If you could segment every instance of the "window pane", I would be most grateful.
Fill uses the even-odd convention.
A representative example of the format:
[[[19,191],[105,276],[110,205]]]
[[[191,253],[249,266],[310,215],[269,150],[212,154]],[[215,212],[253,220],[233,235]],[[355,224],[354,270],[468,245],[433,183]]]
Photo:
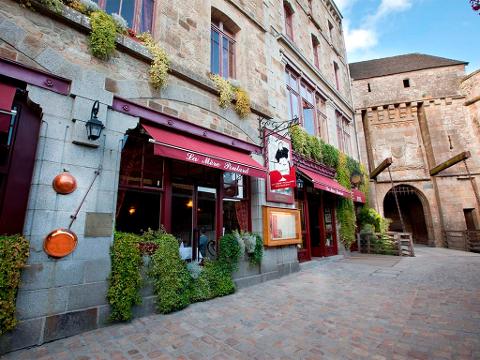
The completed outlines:
[[[243,176],[240,174],[232,172],[226,172],[223,174],[224,192],[224,198],[236,198],[240,199],[244,198]]]
[[[153,144],[147,142],[145,150],[143,170],[143,187],[149,187],[160,188],[162,187],[163,173],[163,158],[154,154]]]
[[[153,0],[143,0],[141,8],[141,15],[139,27],[139,33],[148,32],[146,31],[151,32],[152,27],[153,9]]]
[[[127,20],[129,27],[133,26],[134,15],[135,9],[135,0],[122,0],[122,5],[121,14],[124,19]]]
[[[299,117],[299,97],[293,93],[291,93],[291,108],[289,112],[292,120],[295,117]]]
[[[290,74],[290,80],[289,84],[291,88],[295,90],[297,93],[298,91],[298,84],[297,79],[294,75]]]
[[[235,70],[234,65],[235,67],[234,55],[235,57],[234,49],[234,45],[232,41],[230,41],[229,50],[229,70],[230,68],[229,75],[232,78],[236,77],[235,76]]]
[[[121,0],[106,0],[105,10],[108,14],[115,13],[119,13],[120,1]]]
[[[229,42],[228,38],[224,37],[222,37],[222,63],[223,61],[222,68],[222,76],[227,78],[229,74]]]
[[[219,33],[212,29],[211,34],[211,72],[215,74],[219,74],[220,70],[219,57],[220,57],[219,50]]]
[[[315,135],[315,128],[314,113],[314,109],[309,107],[306,103],[304,106],[303,113],[304,128],[308,134],[313,135]]]

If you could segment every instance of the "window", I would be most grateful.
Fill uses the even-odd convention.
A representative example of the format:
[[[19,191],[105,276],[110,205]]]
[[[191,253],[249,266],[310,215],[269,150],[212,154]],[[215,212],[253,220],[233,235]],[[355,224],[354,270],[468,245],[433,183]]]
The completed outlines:
[[[211,29],[211,72],[219,75],[225,78],[235,78],[235,42],[233,38],[233,33],[228,32],[222,21],[216,23],[212,22]]]
[[[286,80],[288,96],[288,101],[289,119],[296,117],[300,118],[300,123],[309,134],[314,135],[317,133],[316,124],[315,97],[314,92],[305,82],[301,82],[300,78],[287,69],[286,74]]]
[[[404,88],[409,88],[410,86],[410,84],[409,79],[405,79],[404,78],[403,83]]]
[[[293,42],[293,10],[290,5],[286,2],[284,2],[284,6],[285,26],[285,30],[287,37],[289,37]]]
[[[334,70],[335,82],[337,91],[338,90],[340,90],[339,70],[339,68],[338,64],[334,61],[333,64]]]
[[[250,210],[249,193],[247,185],[249,178],[237,173],[228,172],[224,172],[223,177],[223,226],[226,234],[235,230],[240,231],[249,231],[250,227],[249,221],[250,217]]]
[[[337,130],[338,146],[339,150],[343,152],[348,155],[352,154],[351,138],[350,131],[351,130],[350,121],[337,112],[337,116],[336,120],[337,124]]]
[[[120,15],[127,21],[129,28],[130,28],[137,33],[150,32],[152,31],[152,22],[153,16],[154,0],[94,0],[97,4],[109,14],[115,13]]]
[[[333,26],[331,22],[329,20],[328,22],[329,36],[332,43],[333,41]]]
[[[319,42],[316,36],[312,34],[312,46],[314,59],[314,63],[315,67],[320,68],[319,65],[319,56],[318,52],[319,48]]]
[[[316,95],[316,116],[318,128],[318,134],[322,140],[323,140],[328,143],[329,143],[328,129],[328,125],[326,111],[326,103],[325,99],[320,96]]]

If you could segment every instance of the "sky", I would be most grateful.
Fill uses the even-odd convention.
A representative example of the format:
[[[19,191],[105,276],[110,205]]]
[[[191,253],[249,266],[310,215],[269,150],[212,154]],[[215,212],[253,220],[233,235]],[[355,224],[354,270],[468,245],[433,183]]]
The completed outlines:
[[[343,26],[349,62],[361,61],[409,53],[421,53],[470,62],[465,72],[470,73],[480,68],[480,15],[472,10],[468,0],[334,0],[343,15]]]

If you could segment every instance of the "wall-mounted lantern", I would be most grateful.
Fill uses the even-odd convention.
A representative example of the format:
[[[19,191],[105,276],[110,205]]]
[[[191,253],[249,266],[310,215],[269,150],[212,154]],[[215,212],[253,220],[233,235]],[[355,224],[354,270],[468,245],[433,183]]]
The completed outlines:
[[[297,177],[296,182],[296,186],[299,190],[303,189],[304,185],[304,181],[299,177]]]
[[[89,140],[97,140],[100,136],[102,131],[105,127],[102,122],[98,119],[99,104],[98,100],[94,102],[91,113],[91,117],[89,121],[88,120],[86,124],[87,136]]]

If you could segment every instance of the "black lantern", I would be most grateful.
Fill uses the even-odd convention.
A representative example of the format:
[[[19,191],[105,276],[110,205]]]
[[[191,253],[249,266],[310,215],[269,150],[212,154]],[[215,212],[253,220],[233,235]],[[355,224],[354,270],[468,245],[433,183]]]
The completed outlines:
[[[296,182],[297,189],[301,189],[299,190],[303,189],[304,185],[304,181],[299,177],[297,177]]]
[[[91,116],[90,120],[86,123],[87,135],[88,139],[91,140],[96,140],[100,137],[101,133],[105,126],[103,124],[97,117],[99,109],[99,100],[95,101],[93,107],[92,106]]]

